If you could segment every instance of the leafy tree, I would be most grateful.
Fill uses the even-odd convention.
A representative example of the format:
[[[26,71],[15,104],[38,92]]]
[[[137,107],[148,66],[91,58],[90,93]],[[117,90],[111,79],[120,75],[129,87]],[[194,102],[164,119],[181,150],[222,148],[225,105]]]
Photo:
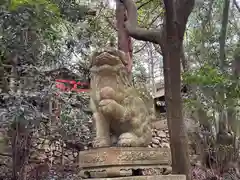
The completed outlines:
[[[187,136],[185,131],[183,127],[184,123],[182,113],[181,92],[180,94],[181,84],[181,77],[180,73],[181,69],[180,64],[181,55],[183,39],[188,18],[192,10],[194,5],[194,1],[164,1],[165,9],[165,17],[163,27],[162,29],[146,30],[138,26],[137,9],[133,1],[128,0],[122,1],[126,8],[129,16],[129,20],[125,24],[128,32],[132,37],[139,40],[148,41],[160,45],[163,55],[164,74],[165,84],[165,93],[167,109],[167,113],[168,125],[170,132],[171,149],[172,157],[172,165],[174,173],[179,173],[186,174],[188,180],[190,179],[189,166],[190,166],[189,161],[187,145]]]
[[[55,91],[52,87],[51,79],[47,78],[45,72],[41,69],[45,68],[51,64],[66,65],[77,51],[79,54],[80,45],[87,47],[88,42],[83,40],[88,35],[76,30],[80,26],[79,24],[87,19],[88,15],[95,15],[95,12],[87,7],[79,4],[75,1],[41,0],[34,1],[28,0],[16,1],[18,0],[9,1],[5,0],[0,2],[0,45],[1,57],[0,62],[1,76],[0,78],[1,82],[0,86],[1,92],[1,128],[5,128],[11,140],[11,144],[12,155],[8,155],[12,158],[12,176],[5,173],[0,173],[7,176],[3,179],[9,178],[14,179],[26,179],[29,174],[27,174],[26,167],[29,162],[36,135],[39,134],[47,119],[48,125],[51,120],[51,113],[47,112],[47,116],[43,114],[43,107],[49,104],[48,102],[52,97]],[[82,66],[86,63],[81,61],[78,65]],[[82,42],[75,46],[74,43]],[[68,37],[74,37],[74,40],[70,38]],[[74,36],[71,32],[75,32]]]
[[[239,105],[239,81],[235,74],[234,74],[236,67],[234,55],[236,51],[239,37],[238,33],[239,29],[236,18],[239,18],[239,14],[237,9],[236,2],[229,5],[229,1],[211,1],[209,0],[204,3],[202,7],[196,8],[189,21],[186,37],[185,49],[188,61],[189,68],[188,72],[183,75],[184,81],[191,86],[192,90],[191,92],[192,98],[188,100],[187,104],[194,109],[195,112],[198,112],[197,118],[202,126],[209,132],[214,132],[215,129],[217,134],[213,133],[214,141],[210,143],[205,142],[204,148],[214,147],[214,148],[218,153],[216,157],[219,161],[220,168],[225,167],[227,162],[235,158],[235,153],[231,151],[226,153],[233,155],[230,158],[222,155],[221,146],[231,146],[231,148],[236,147],[234,137],[238,136],[238,120],[239,114],[237,108]],[[203,163],[206,163],[206,159],[203,159]]]

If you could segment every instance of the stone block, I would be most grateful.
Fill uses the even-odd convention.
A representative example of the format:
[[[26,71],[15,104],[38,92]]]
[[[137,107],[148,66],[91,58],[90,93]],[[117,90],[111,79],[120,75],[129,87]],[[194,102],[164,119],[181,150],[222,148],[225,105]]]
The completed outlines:
[[[107,166],[126,165],[171,165],[171,153],[169,149],[167,148],[158,148],[138,147],[112,147],[108,148],[103,148],[93,149],[85,151],[80,151],[79,156],[80,168],[101,167]]]
[[[126,177],[110,178],[98,178],[98,180],[186,180],[186,176],[184,175],[159,175],[157,176],[138,176]],[[85,180],[89,180],[91,179],[87,179]]]
[[[145,176],[152,175],[162,175],[171,173],[171,156],[170,149],[166,148],[159,148],[137,147],[112,147],[108,148],[102,148],[94,149],[86,151],[79,152],[79,162],[80,162],[79,166],[81,169],[80,173],[81,177],[86,178],[96,178],[119,177],[145,175]]]

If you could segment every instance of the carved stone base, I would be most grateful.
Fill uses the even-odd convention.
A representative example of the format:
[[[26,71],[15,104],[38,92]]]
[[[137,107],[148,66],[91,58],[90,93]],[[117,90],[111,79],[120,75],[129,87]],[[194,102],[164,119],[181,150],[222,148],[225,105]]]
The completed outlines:
[[[111,177],[118,177],[133,176],[140,175],[144,176],[155,175],[165,175],[170,174],[172,170],[170,166],[136,166],[132,165],[134,166],[124,166],[114,167],[96,168],[88,168],[81,170],[80,174],[82,178],[87,178],[91,177],[92,178]]]
[[[112,147],[110,148],[101,148],[84,151],[80,152],[79,158],[81,171],[80,173],[83,178],[98,178],[117,177],[132,176],[130,177],[139,176],[143,176],[162,175],[166,175],[171,173],[171,158],[170,149],[166,148],[128,147]]]
[[[98,180],[186,180],[186,176],[184,175],[159,175],[157,176],[137,176],[127,177],[111,178],[98,178]],[[87,179],[85,180],[89,180],[91,179]]]

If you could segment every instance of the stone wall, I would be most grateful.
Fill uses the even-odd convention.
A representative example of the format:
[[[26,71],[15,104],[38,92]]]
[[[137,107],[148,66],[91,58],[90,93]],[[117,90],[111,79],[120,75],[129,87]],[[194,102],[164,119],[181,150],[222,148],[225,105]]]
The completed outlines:
[[[163,120],[159,121],[153,122],[152,127],[152,141],[150,145],[149,146],[149,147],[156,148],[166,147],[170,148],[169,139],[169,134],[167,125],[167,121],[166,120]]]
[[[152,141],[149,146],[150,147],[155,148],[162,147],[166,147],[170,148],[170,141],[168,128],[166,119],[163,119],[152,123]],[[201,141],[198,134],[199,132],[199,125],[195,123],[190,119],[185,119],[186,130],[188,135],[189,143],[188,141],[189,147],[189,151],[190,155],[194,155],[198,154],[201,150],[200,148]]]

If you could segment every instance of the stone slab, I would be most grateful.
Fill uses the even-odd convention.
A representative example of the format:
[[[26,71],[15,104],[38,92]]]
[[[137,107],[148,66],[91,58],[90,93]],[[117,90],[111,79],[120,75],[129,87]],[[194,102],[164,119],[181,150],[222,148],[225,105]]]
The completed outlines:
[[[171,153],[169,148],[159,148],[137,147],[110,147],[108,148],[101,148],[93,149],[85,151],[81,151],[79,154],[79,167],[84,169],[85,168],[91,168],[106,167],[112,166],[110,167],[119,166],[127,166],[132,165],[136,166],[149,165],[171,165]]]
[[[97,180],[186,180],[186,176],[184,175],[159,175],[157,176],[137,176],[127,177],[111,178],[97,178]],[[93,180],[91,179],[85,179],[88,180]]]
[[[171,174],[172,170],[171,166],[151,166],[147,165],[141,166],[137,166],[131,165],[133,166],[116,166],[101,168],[85,168],[80,170],[80,174],[79,175],[84,178],[101,178],[120,177],[144,175],[145,176],[163,175],[167,175]]]

